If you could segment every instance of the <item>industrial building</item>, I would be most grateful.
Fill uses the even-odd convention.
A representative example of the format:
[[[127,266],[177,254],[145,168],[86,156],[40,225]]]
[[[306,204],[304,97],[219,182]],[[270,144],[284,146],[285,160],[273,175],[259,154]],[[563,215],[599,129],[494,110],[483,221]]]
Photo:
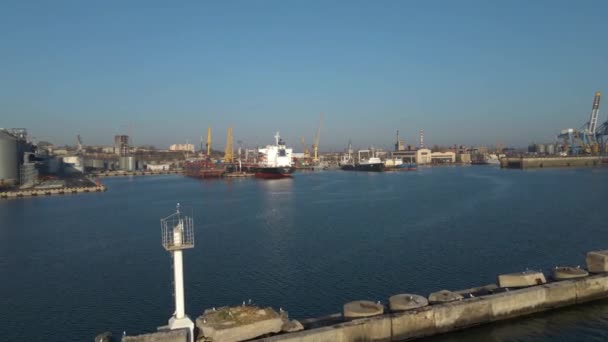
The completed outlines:
[[[38,172],[35,166],[34,147],[31,143],[27,141],[27,131],[24,129],[11,129],[13,130],[0,129],[0,186],[13,186],[17,185],[28,186],[34,185],[37,181],[38,176]]]
[[[83,173],[84,171],[84,165],[83,158],[80,156],[64,156],[62,159],[64,170],[67,173]]]
[[[439,163],[437,164],[446,163],[455,163],[456,161],[456,153],[452,152],[432,152],[430,157],[431,159],[431,163]]]
[[[135,171],[137,168],[137,164],[134,156],[121,156],[119,159],[119,169],[127,171]]]
[[[390,153],[393,159],[397,158],[402,160],[403,162],[414,163],[419,164],[417,165],[429,164],[432,162],[431,155],[431,150],[424,148],[421,148],[413,150],[408,150],[394,151]]]
[[[127,156],[129,153],[129,136],[127,135],[116,135],[114,138],[114,153],[115,153],[120,156]]]
[[[420,148],[413,150],[407,150],[395,151],[391,152],[391,157],[394,159],[400,159],[404,162],[413,163],[420,165],[435,163],[456,163],[456,153],[452,152],[431,152],[431,150],[426,148]]]
[[[170,164],[147,164],[146,166],[146,170],[151,171],[166,171],[170,169]]]
[[[193,144],[171,144],[169,148],[170,151],[182,151],[195,153],[195,148]]]

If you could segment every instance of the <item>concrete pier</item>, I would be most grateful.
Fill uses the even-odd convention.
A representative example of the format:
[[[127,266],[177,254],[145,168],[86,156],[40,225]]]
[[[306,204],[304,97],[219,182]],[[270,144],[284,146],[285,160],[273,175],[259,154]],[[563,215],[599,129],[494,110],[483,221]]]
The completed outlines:
[[[553,270],[576,277],[562,280],[555,276],[546,283],[543,272],[528,271],[503,275],[502,287],[492,284],[463,290],[451,291],[445,290],[431,294],[428,306],[424,297],[412,294],[403,294],[392,296],[389,300],[391,311],[385,314],[383,304],[367,301],[356,301],[345,304],[343,313],[314,319],[302,320],[299,328],[293,329],[282,327],[280,333],[255,340],[262,342],[323,342],[346,341],[404,341],[459,330],[466,328],[605,298],[608,298],[608,251],[595,251],[587,253],[587,266],[593,274],[589,275],[585,269],[568,267],[557,267]],[[205,338],[212,336],[214,342],[229,341],[240,341],[230,330],[238,328],[239,324],[231,323],[241,317],[236,313],[220,316],[214,311],[212,316],[208,311],[196,321],[199,330],[205,333]],[[250,332],[258,328],[253,321],[243,321],[241,325],[247,333],[240,337],[253,338]],[[149,335],[142,335],[141,339],[123,339],[123,341],[165,341],[169,342],[186,341],[185,339],[166,339],[162,338],[151,340]],[[273,333],[279,331],[279,318],[272,329],[262,326],[264,332]],[[524,286],[528,283],[532,286],[510,288],[505,285]],[[220,336],[219,330],[225,330],[226,336]],[[212,319],[213,315],[219,316],[221,320]],[[266,319],[261,319],[260,323],[267,324]]]
[[[466,298],[448,303],[432,305],[405,311],[345,322],[329,326],[292,333],[279,335],[257,340],[267,342],[286,341],[293,342],[368,341],[403,341],[466,328],[478,325],[525,315],[608,297],[608,274],[600,274],[587,277],[561,281],[498,293],[480,297]]]
[[[95,172],[91,173],[92,176],[97,177],[107,177],[130,176],[140,176],[159,175],[178,174],[182,174],[185,172],[182,170],[170,170],[148,171],[123,171],[119,170],[117,171],[107,171]]]
[[[85,193],[96,192],[103,192],[108,189],[103,185],[96,185],[94,186],[70,187],[57,188],[49,189],[32,189],[12,191],[0,192],[0,198],[5,198],[3,199],[12,198],[32,197],[43,196],[60,195],[71,194]]]
[[[501,168],[521,169],[542,168],[567,167],[599,167],[608,163],[608,159],[604,157],[590,156],[586,157],[542,157],[544,158],[536,157],[505,157],[500,159]]]

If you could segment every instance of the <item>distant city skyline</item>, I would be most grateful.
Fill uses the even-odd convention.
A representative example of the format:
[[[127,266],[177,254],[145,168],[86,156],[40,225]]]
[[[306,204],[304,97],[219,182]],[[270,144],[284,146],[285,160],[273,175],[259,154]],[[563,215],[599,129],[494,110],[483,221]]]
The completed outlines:
[[[301,136],[310,147],[322,112],[324,116],[320,151],[343,150],[351,139],[355,147],[375,146],[392,150],[397,129],[406,144],[417,145],[419,129],[425,129],[425,145],[501,145],[522,147],[532,142],[552,142],[561,129],[581,127],[589,118],[594,92],[608,93],[608,49],[604,20],[608,7],[608,2],[591,0],[583,2],[561,1],[432,1],[420,2],[398,1],[262,1],[186,2],[178,4],[150,1],[86,3],[60,1],[35,3],[8,0],[0,13],[0,128],[25,127],[35,139],[74,146],[79,133],[85,145],[113,145],[115,134],[129,134],[132,145],[152,145],[166,149],[172,144],[194,144],[198,150],[200,136],[206,137],[207,126],[212,128],[213,149],[223,150],[228,126],[233,128],[235,147],[239,139],[248,147],[272,143],[276,130],[299,152]],[[608,102],[600,106],[600,122],[608,121]]]

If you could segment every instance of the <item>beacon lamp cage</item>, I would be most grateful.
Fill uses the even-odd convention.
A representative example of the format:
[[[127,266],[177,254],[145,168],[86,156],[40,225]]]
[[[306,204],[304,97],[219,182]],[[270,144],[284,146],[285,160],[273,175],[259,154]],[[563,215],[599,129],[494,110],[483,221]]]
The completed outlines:
[[[194,240],[193,219],[191,214],[188,216],[183,213],[178,203],[176,212],[173,214],[161,219],[162,246],[168,251],[187,249],[194,247]]]

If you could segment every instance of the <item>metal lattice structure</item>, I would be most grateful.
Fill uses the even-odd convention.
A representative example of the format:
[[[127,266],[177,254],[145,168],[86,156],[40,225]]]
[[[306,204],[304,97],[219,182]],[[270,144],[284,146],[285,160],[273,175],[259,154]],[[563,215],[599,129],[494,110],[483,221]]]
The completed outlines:
[[[599,113],[599,109],[601,94],[598,90],[595,94],[592,107],[592,110],[589,121],[579,129],[575,129],[571,128],[562,130],[558,137],[562,142],[561,150],[566,154],[571,155],[577,155],[581,154],[590,155],[606,154],[606,123],[601,125],[598,128]]]
[[[190,216],[186,216],[180,212],[180,208],[178,203],[176,212],[173,214],[161,219],[162,246],[168,251],[187,249],[194,247],[194,241],[193,218]]]

